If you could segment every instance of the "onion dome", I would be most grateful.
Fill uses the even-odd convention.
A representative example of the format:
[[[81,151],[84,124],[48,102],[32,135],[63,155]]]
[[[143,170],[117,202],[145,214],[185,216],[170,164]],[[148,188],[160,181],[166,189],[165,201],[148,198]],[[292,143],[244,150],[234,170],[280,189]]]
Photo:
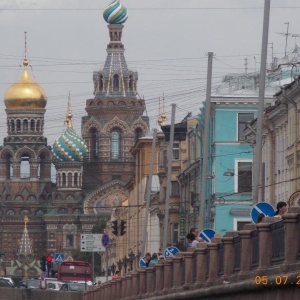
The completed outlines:
[[[76,133],[73,128],[72,123],[72,114],[70,111],[70,98],[69,96],[68,110],[65,122],[67,126],[67,128],[63,134],[63,135],[58,138],[54,143],[52,152],[57,160],[63,162],[82,162],[87,153],[87,147],[85,141],[80,137]]]
[[[23,63],[24,68],[22,75],[17,82],[10,86],[6,91],[4,97],[4,102],[7,109],[26,110],[33,110],[44,109],[46,105],[47,99],[46,94],[43,88],[34,81],[30,76],[27,69],[28,65],[28,61],[25,56]]]
[[[110,24],[121,24],[125,22],[127,20],[128,16],[128,11],[126,7],[124,7],[122,3],[121,4],[119,0],[113,0],[113,2],[104,10],[103,15],[105,21]]]

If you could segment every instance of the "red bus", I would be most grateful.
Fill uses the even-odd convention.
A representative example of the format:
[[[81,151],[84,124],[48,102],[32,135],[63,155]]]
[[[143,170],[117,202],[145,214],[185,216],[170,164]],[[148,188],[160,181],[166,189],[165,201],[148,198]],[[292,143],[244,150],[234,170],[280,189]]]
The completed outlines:
[[[61,281],[85,282],[93,282],[92,275],[92,268],[90,264],[86,262],[82,261],[65,261],[60,264],[58,268],[57,279]]]

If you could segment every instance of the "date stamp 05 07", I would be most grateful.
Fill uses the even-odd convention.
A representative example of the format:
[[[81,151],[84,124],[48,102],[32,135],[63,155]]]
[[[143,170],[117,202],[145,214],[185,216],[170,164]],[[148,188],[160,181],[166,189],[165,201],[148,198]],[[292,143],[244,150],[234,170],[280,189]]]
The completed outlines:
[[[293,276],[283,275],[275,275],[271,276],[265,275],[261,275],[263,276],[255,276],[254,279],[254,283],[257,285],[278,285],[276,286],[283,285],[299,285],[300,287],[300,275]]]

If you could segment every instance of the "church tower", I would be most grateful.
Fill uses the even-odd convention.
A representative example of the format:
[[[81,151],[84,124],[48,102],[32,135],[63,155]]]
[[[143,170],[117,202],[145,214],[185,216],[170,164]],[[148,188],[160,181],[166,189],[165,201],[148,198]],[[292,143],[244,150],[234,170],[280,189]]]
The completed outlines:
[[[87,116],[82,118],[82,135],[87,145],[87,156],[84,162],[83,173],[83,188],[89,192],[85,202],[85,213],[94,213],[102,207],[114,206],[114,202],[125,200],[128,196],[125,186],[134,175],[134,160],[129,151],[137,139],[145,135],[149,130],[149,118],[143,115],[146,108],[144,100],[139,97],[137,91],[138,73],[128,68],[124,54],[125,50],[122,41],[123,28],[128,16],[127,10],[119,0],[114,0],[105,10],[103,14],[104,20],[108,23],[109,41],[107,48],[107,57],[103,69],[93,73],[94,89],[94,98],[86,100],[86,108]]]

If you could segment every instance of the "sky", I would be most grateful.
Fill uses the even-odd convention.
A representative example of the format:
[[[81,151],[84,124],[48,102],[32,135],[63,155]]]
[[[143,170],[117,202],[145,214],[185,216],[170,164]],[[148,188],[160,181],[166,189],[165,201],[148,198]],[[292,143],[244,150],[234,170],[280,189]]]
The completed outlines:
[[[245,59],[247,59],[247,72],[260,70],[260,61],[264,0],[256,0],[122,0],[123,5],[128,9],[129,17],[125,24],[122,40],[126,50],[125,55],[129,68],[139,72],[138,93],[146,101],[147,113],[151,121],[151,129],[157,126],[158,106],[159,98],[165,97],[165,109],[170,123],[171,104],[176,103],[176,122],[180,122],[189,112],[197,115],[206,93],[207,53],[214,52],[212,92],[227,73],[245,73]],[[70,90],[74,127],[76,131],[80,135],[81,117],[86,115],[85,104],[87,99],[93,98],[93,72],[102,68],[106,57],[106,47],[109,41],[107,25],[102,16],[103,10],[112,1],[106,0],[0,0],[0,93],[2,100],[0,104],[0,143],[6,135],[6,117],[3,99],[6,89],[19,78],[24,54],[24,31],[27,31],[27,48],[34,79],[45,89],[48,100],[45,117],[45,134],[50,146],[64,130],[64,119],[66,114],[68,94]],[[298,0],[271,0],[269,32],[269,42],[273,44],[273,55],[279,57],[284,55],[287,21],[290,34],[300,34],[300,4]],[[300,38],[289,35],[288,40],[288,50],[292,49],[297,42],[300,46]],[[272,48],[270,43],[268,52],[268,62],[271,62]]]

